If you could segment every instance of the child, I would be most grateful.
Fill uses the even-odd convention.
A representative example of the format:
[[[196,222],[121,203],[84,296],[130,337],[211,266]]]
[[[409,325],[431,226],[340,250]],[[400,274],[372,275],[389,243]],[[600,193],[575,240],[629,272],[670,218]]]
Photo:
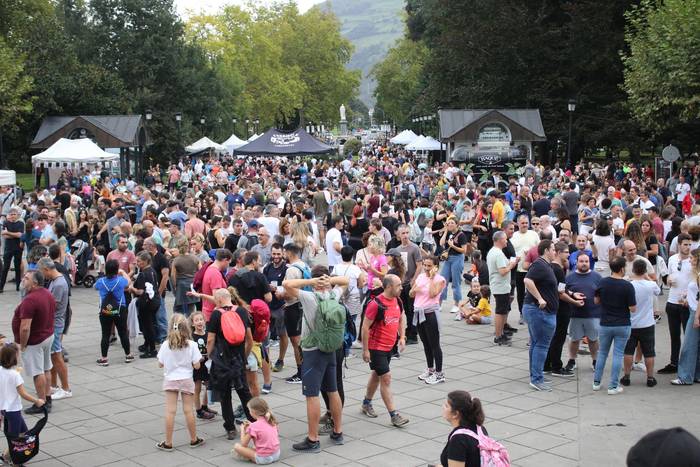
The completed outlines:
[[[467,294],[466,299],[462,300],[459,304],[460,312],[457,313],[454,319],[458,321],[464,318],[466,313],[467,315],[472,308],[476,308],[478,304],[481,297],[481,292],[478,277],[473,277],[470,282],[471,286],[470,290]]]
[[[434,254],[436,247],[435,240],[434,240],[432,228],[433,224],[433,217],[427,219],[426,228],[425,226],[422,242],[420,246],[425,251],[430,254]]]
[[[2,414],[7,433],[11,435],[18,435],[27,431],[28,429],[22,415],[22,406],[20,397],[34,404],[35,406],[40,407],[44,405],[45,401],[34,397],[26,391],[23,385],[23,380],[17,368],[19,349],[16,344],[11,343],[0,347],[0,413]],[[2,456],[2,461],[9,464],[9,451],[6,449]]]
[[[254,397],[247,404],[251,415],[256,421],[252,423],[246,420],[243,424],[240,442],[235,444],[233,449],[232,454],[236,454],[240,457],[260,465],[272,464],[280,459],[280,446],[277,422],[272,414],[266,401],[258,397]],[[254,444],[254,448],[247,447],[252,439]]]
[[[193,369],[199,369],[201,364],[202,356],[196,343],[190,340],[190,328],[184,315],[175,312],[170,320],[168,336],[159,349],[157,356],[160,367],[165,369],[163,386],[166,396],[165,439],[157,444],[157,448],[166,451],[173,451],[172,441],[174,422],[177,406],[178,394],[182,394],[182,404],[187,426],[191,439],[190,448],[201,446],[205,441],[197,436],[193,408],[193,397],[195,386],[193,375]]]
[[[489,301],[490,297],[490,289],[488,285],[482,285],[480,288],[480,295],[481,297],[476,307],[470,307],[461,311],[465,319],[467,324],[491,324],[492,322],[491,309]]]
[[[191,327],[193,340],[197,345],[202,357],[199,368],[193,371],[193,377],[195,385],[194,394],[194,402],[197,414],[197,418],[208,420],[214,418],[216,412],[209,410],[207,403],[207,391],[202,392],[202,385],[207,386],[209,379],[209,373],[205,363],[207,360],[207,333],[205,327],[205,320],[202,312],[196,311],[189,316]]]
[[[106,263],[105,258],[106,254],[104,246],[101,245],[95,248],[93,253],[94,257],[94,262],[93,266],[94,270],[98,273],[98,277],[103,277],[105,274],[105,265]]]

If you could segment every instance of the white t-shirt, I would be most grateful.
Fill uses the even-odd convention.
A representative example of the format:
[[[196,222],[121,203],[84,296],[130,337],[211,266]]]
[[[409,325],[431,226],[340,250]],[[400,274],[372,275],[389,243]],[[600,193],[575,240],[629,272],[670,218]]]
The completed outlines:
[[[678,183],[675,188],[676,198],[678,202],[682,202],[690,191],[690,187],[688,183],[684,183],[682,184]]]
[[[360,293],[357,282],[363,271],[357,266],[353,264],[346,264],[342,263],[335,266],[331,275],[341,277],[347,277],[349,281],[346,297],[344,303],[352,316],[356,315],[361,312]]]
[[[519,272],[527,272],[523,267],[526,254],[533,247],[539,244],[540,239],[537,233],[533,230],[529,230],[522,234],[519,230],[512,235],[511,242],[514,248],[516,256],[519,256],[521,259],[517,267]]]
[[[631,313],[631,327],[636,329],[641,328],[646,328],[655,325],[654,312],[654,297],[660,295],[660,288],[654,281],[644,280],[632,280],[631,282],[635,290],[636,302],[636,312]]]
[[[692,266],[689,258],[682,260],[680,267],[680,272],[678,269],[680,257],[677,253],[669,258],[668,263],[668,267],[669,279],[673,279],[673,284],[670,288],[667,303],[680,304],[686,296],[692,276]]]
[[[698,299],[697,301],[698,293],[698,286],[696,280],[690,280],[688,287],[688,292],[687,299],[688,307],[691,313],[694,313],[697,308],[698,304]]]
[[[329,266],[335,266],[342,263],[342,258],[340,253],[335,250],[334,243],[338,243],[342,246],[342,237],[340,232],[337,228],[332,228],[327,232],[326,237],[326,248]]]
[[[188,346],[184,348],[175,350],[171,350],[167,338],[159,349],[157,357],[159,362],[164,365],[164,378],[169,381],[188,379],[192,379],[193,375],[193,369],[192,364],[199,362],[202,357],[197,345],[194,341],[188,339]]]
[[[596,248],[598,261],[609,262],[609,250],[616,247],[614,240],[614,236],[604,236],[592,235],[592,241]]]
[[[649,199],[646,201],[641,201],[640,199],[639,205],[642,210],[643,214],[647,214],[649,209],[655,206],[655,204]]]
[[[274,217],[262,216],[256,220],[266,228],[271,239],[279,234],[279,226],[280,222],[279,218]]]
[[[625,224],[622,218],[618,217],[617,218],[613,218],[612,227],[614,232],[615,231],[620,230],[624,230],[625,226]]]
[[[22,405],[20,397],[16,388],[24,383],[23,378],[17,370],[0,367],[0,410],[11,412],[22,411]]]

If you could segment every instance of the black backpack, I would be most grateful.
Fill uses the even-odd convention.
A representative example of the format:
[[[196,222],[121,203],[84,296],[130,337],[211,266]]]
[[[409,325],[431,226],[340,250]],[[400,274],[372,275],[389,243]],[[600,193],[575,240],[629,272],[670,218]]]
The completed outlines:
[[[260,243],[257,235],[247,235],[246,233],[245,237],[247,238],[247,243],[246,247],[248,251],[249,250],[254,246]]]
[[[120,313],[122,306],[121,300],[118,300],[115,294],[114,295],[114,290],[119,282],[118,277],[114,285],[111,289],[107,289],[105,296],[102,300],[100,306],[100,314],[107,316],[112,316],[117,315]]]

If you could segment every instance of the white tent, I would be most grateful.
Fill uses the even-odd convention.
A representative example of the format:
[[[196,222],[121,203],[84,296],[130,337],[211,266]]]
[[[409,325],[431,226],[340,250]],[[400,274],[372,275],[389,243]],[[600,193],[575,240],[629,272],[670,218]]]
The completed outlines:
[[[413,131],[409,130],[404,130],[389,141],[393,144],[401,145],[405,145],[410,143],[418,137]]]
[[[427,137],[420,135],[412,142],[404,147],[408,150],[413,151],[435,151],[439,150],[444,149],[445,146],[440,143],[440,142],[429,136]]]
[[[227,151],[226,146],[217,143],[206,137],[204,137],[199,140],[188,146],[184,148],[187,152],[192,153],[202,151],[208,149],[213,149],[219,152],[223,152]]]
[[[422,146],[426,140],[425,136],[421,135],[420,135],[415,138],[410,143],[406,144],[405,148],[406,150],[415,151],[422,150]]]
[[[240,139],[234,134],[229,138],[221,144],[227,149],[230,154],[233,154],[233,151],[238,148],[248,143]]]
[[[16,185],[16,172],[13,170],[0,170],[0,186],[12,186]]]
[[[41,164],[60,164],[69,165],[96,164],[104,162],[117,161],[120,155],[105,152],[90,139],[77,139],[73,140],[69,139],[61,138],[49,148],[38,154],[32,156],[32,162],[35,167]]]

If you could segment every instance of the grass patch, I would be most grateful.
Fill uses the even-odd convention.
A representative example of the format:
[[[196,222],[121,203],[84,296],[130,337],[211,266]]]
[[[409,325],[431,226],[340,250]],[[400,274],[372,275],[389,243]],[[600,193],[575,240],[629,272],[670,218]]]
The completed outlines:
[[[30,173],[26,173],[22,174],[18,173],[16,174],[17,184],[26,192],[32,191],[34,188],[34,174]]]

